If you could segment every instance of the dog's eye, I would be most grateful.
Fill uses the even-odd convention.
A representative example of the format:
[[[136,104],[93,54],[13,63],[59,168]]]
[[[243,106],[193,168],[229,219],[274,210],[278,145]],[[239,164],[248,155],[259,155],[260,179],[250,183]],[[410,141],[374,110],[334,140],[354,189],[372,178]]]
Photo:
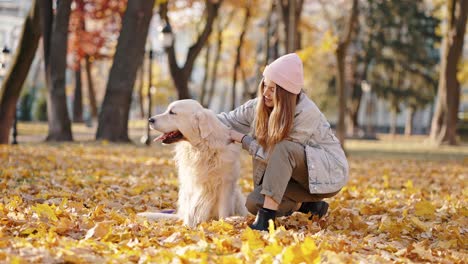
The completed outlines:
[[[176,113],[175,113],[171,110],[169,110],[169,114],[174,115],[176,115]]]

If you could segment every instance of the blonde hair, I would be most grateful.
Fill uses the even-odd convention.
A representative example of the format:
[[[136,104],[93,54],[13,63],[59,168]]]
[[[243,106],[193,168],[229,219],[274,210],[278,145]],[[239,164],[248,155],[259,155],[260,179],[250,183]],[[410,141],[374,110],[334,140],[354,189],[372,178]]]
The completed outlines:
[[[256,110],[255,127],[255,136],[260,145],[267,151],[271,150],[277,143],[287,138],[293,125],[295,111],[298,95],[289,92],[276,84],[276,87],[273,98],[274,107],[272,108],[265,105],[263,94],[264,90],[264,80],[262,80],[259,85],[258,92],[258,101]]]

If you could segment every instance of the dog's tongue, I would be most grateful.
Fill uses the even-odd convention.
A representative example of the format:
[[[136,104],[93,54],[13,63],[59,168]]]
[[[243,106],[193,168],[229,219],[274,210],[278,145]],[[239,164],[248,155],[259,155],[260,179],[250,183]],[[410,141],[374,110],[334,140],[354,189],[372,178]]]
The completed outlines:
[[[178,134],[180,132],[176,131],[172,131],[172,132],[165,133],[159,136],[152,141],[162,141],[168,138],[173,137],[173,136]]]
[[[164,134],[162,134],[153,140],[153,142],[160,141],[164,140],[168,135],[168,133]]]

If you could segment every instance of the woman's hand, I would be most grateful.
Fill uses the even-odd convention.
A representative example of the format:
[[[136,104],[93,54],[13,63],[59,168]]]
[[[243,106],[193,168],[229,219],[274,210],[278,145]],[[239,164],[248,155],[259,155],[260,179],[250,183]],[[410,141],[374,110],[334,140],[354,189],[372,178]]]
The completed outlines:
[[[229,135],[230,137],[233,141],[241,143],[242,139],[244,136],[245,135],[241,133],[231,129],[229,132]]]

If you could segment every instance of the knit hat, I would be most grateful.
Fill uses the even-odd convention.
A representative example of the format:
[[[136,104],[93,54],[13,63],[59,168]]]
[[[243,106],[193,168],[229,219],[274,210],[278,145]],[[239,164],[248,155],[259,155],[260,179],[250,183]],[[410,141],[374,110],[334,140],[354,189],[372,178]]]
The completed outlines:
[[[283,88],[289,92],[295,94],[299,94],[302,88],[304,83],[303,76],[303,67],[302,62],[298,55],[294,53],[291,53],[280,57],[264,68],[263,76],[267,78]]]

